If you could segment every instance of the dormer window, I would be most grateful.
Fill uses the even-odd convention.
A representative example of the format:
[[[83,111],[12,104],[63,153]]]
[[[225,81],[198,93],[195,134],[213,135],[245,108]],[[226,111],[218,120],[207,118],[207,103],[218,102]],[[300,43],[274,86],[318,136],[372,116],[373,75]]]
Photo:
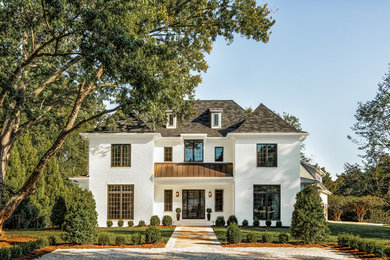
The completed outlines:
[[[210,111],[211,128],[221,128],[222,126],[222,109],[209,109]]]
[[[167,111],[167,123],[166,128],[176,128],[176,121],[177,121],[175,116],[172,113],[172,111]]]

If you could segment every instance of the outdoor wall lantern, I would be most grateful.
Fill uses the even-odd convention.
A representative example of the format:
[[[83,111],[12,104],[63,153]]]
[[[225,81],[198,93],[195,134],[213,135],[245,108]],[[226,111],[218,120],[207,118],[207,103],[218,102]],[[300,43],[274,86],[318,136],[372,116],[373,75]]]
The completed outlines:
[[[176,194],[176,197],[179,197],[179,192],[177,190]]]
[[[212,193],[213,192],[209,191],[208,196],[211,197],[212,197]]]

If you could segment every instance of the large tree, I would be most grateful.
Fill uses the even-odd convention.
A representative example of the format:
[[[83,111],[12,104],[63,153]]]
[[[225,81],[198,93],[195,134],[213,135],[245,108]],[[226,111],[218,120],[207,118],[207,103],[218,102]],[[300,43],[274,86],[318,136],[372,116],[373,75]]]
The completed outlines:
[[[98,118],[105,114],[121,109],[126,113],[147,112],[154,125],[161,123],[165,116],[166,109],[171,108],[180,117],[186,114],[188,102],[182,102],[184,97],[193,98],[194,89],[201,81],[199,73],[207,70],[205,55],[211,51],[213,42],[221,35],[230,43],[236,33],[263,43],[268,41],[271,27],[274,23],[267,5],[258,6],[255,0],[206,0],[200,1],[178,0],[151,1],[99,0],[94,1],[78,0],[2,0],[0,4],[0,85],[0,194],[2,194],[10,154],[15,143],[27,130],[36,125],[49,126],[54,123],[58,126],[53,142],[41,156],[19,191],[8,200],[0,211],[0,233],[3,225],[23,199],[35,192],[35,184],[47,164],[61,147],[69,135],[85,123]],[[101,105],[100,110],[90,113],[88,108],[104,101],[114,104],[110,110]]]

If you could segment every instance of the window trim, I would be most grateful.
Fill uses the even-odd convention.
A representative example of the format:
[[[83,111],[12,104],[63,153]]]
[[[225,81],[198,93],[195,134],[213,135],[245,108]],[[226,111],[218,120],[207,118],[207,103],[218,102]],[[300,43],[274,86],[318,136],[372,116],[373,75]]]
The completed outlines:
[[[132,161],[131,163],[132,155],[132,146],[131,144],[111,144],[111,148],[110,146],[111,151],[110,156],[111,156],[110,161],[110,167],[113,168],[127,168],[132,166]],[[120,165],[118,166],[113,165],[113,146],[117,146],[118,145],[121,147],[120,150]],[[129,165],[127,166],[123,166],[122,158],[123,148],[124,145],[129,145]]]
[[[135,212],[135,185],[133,184],[107,184],[107,220],[134,220]],[[121,186],[121,191],[119,192],[113,192],[116,193],[123,194],[122,187],[123,186],[132,186],[132,208],[133,218],[128,218],[130,219],[124,218],[122,218],[122,196],[120,196],[120,205],[119,214],[121,218],[115,219],[117,218],[109,218],[109,196],[110,192],[109,190],[109,186]],[[127,193],[131,193],[131,192],[124,192]]]
[[[224,147],[222,146],[216,146],[214,150],[214,162],[224,162]],[[217,159],[216,156],[216,152],[217,148],[222,148],[222,160],[220,161],[215,160]]]
[[[224,189],[215,189],[214,194],[215,194],[214,197],[215,197],[214,202],[214,211],[217,212],[224,212]],[[222,193],[222,210],[217,210],[217,195],[216,197],[217,191],[221,191]]]
[[[164,189],[164,212],[173,212],[173,190],[171,189]],[[166,210],[166,206],[165,193],[167,191],[171,193],[171,198],[170,202],[171,206],[171,210]]]
[[[255,147],[256,149],[256,167],[259,168],[274,168],[278,167],[278,144],[276,143],[257,143]],[[271,166],[265,165],[267,166],[261,166],[259,165],[258,154],[258,145],[267,145],[267,146],[271,145],[275,145],[276,159],[276,164],[275,166]],[[268,147],[267,150],[267,155],[266,153],[267,160],[265,161],[268,161]]]
[[[272,186],[278,186],[279,188],[279,215],[278,219],[270,219],[274,221],[281,220],[282,213],[281,200],[282,192],[282,188],[280,184],[253,184],[252,188],[253,188],[252,196],[253,202],[252,207],[252,211],[253,219],[255,219],[255,217],[262,221],[267,220],[267,215],[268,209],[266,205],[266,210],[265,216],[266,214],[266,219],[261,219],[254,214],[255,206],[255,186],[267,186],[265,187]],[[264,194],[266,194],[266,203],[267,205],[268,199],[268,191]],[[271,192],[274,193],[276,192]]]
[[[193,163],[204,162],[204,149],[205,151],[204,144],[204,140],[202,139],[185,139],[183,143],[184,147],[184,159],[183,157],[184,161],[184,162]],[[201,141],[202,143],[202,160],[198,161],[192,160],[194,161],[186,161],[185,152],[186,152],[185,143],[187,141]],[[195,158],[194,147],[193,148],[193,159]]]
[[[164,147],[164,162],[172,162],[173,160],[173,147]],[[171,155],[169,156],[171,156],[170,160],[167,160],[166,157],[166,150],[168,149],[172,150],[170,151]]]
[[[210,117],[211,128],[221,128],[222,126],[222,113],[220,112],[211,112],[211,119]],[[215,124],[215,118],[216,114],[218,117],[218,125]]]

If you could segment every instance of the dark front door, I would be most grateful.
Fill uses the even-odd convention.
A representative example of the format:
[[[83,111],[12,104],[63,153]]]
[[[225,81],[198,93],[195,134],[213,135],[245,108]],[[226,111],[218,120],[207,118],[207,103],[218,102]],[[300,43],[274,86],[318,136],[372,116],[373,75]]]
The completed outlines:
[[[182,217],[184,219],[204,219],[205,217],[205,191],[203,190],[183,190],[182,195],[182,204],[183,208]]]

